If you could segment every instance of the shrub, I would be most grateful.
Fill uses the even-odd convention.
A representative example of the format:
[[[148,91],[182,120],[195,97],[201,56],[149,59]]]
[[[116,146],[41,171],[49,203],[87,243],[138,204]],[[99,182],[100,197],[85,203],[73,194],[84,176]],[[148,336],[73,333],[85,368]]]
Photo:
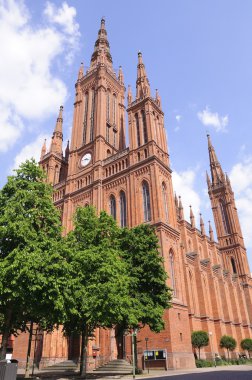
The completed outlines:
[[[212,361],[200,359],[197,359],[195,362],[197,368],[213,367],[214,366],[214,362]]]

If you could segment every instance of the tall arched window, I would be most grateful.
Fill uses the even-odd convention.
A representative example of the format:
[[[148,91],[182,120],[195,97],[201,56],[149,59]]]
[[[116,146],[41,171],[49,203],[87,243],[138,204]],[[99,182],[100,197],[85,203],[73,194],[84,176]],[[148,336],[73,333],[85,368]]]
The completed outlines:
[[[148,184],[145,180],[142,185],[143,197],[143,203],[144,217],[144,221],[146,222],[151,220],[151,215],[150,198],[149,186]]]
[[[107,94],[106,107],[106,117],[108,123],[110,120],[110,90],[107,90]]]
[[[135,117],[136,129],[137,145],[139,146],[141,145],[140,136],[140,132],[139,119],[138,115],[136,112]]]
[[[92,89],[92,103],[91,112],[90,129],[90,141],[93,141],[94,133],[94,124],[95,108],[95,89]]]
[[[143,125],[143,130],[144,144],[148,142],[148,138],[147,127],[146,118],[145,111],[143,110],[141,110],[142,121]]]
[[[116,220],[116,201],[114,195],[111,195],[110,198],[110,213],[112,217]]]
[[[175,277],[174,260],[174,255],[172,251],[173,250],[170,250],[169,255],[169,274],[171,281],[171,287],[173,291],[173,295],[176,296],[176,284]]]
[[[88,111],[88,93],[85,94],[84,103],[84,111],[83,128],[83,144],[86,144],[87,125]]]
[[[165,184],[163,181],[162,186],[162,191],[163,203],[165,214],[165,218],[167,222],[168,220],[168,208],[167,193],[167,189]]]
[[[226,206],[223,200],[221,198],[220,203],[220,207],[222,219],[223,224],[225,233],[228,234],[232,233],[230,231],[230,226],[227,213]]]
[[[120,223],[121,227],[126,227],[127,223],[126,216],[126,197],[124,191],[121,191],[120,194]]]
[[[113,125],[117,124],[116,123],[116,96],[117,95],[113,94]]]
[[[233,257],[231,257],[231,262],[233,273],[236,274],[237,272],[235,261]]]

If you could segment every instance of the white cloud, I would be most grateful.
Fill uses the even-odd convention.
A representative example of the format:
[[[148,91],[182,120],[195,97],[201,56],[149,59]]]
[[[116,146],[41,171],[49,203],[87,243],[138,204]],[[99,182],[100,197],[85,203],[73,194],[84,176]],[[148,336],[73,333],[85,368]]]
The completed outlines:
[[[182,115],[179,115],[179,114],[175,116],[176,121],[179,123],[181,121]]]
[[[0,152],[5,152],[14,145],[24,130],[24,125],[32,121],[35,127],[36,122],[47,118],[58,111],[59,105],[63,104],[67,95],[67,89],[65,84],[58,76],[53,69],[57,60],[61,60],[61,64],[64,64],[64,59],[68,61],[75,51],[78,45],[79,33],[79,27],[75,20],[75,8],[69,7],[65,1],[59,9],[53,8],[56,20],[46,15],[43,26],[34,27],[28,10],[23,1],[19,0],[0,0],[0,43],[1,49],[0,72]],[[56,27],[62,22],[60,29]],[[45,10],[51,4],[47,3]]]
[[[210,108],[207,105],[206,108],[202,111],[198,111],[197,115],[202,124],[206,126],[210,126],[214,128],[217,132],[226,132],[227,130],[226,128],[228,124],[229,120],[228,115],[222,116],[221,116],[216,112],[211,112]]]
[[[179,173],[175,171],[173,173],[173,184],[174,190],[178,197],[180,194],[184,210],[185,220],[189,220],[189,206],[191,205],[194,213],[196,224],[197,224],[198,215],[200,211],[200,207],[201,203],[199,194],[197,192],[194,187],[195,185],[196,172],[190,169]]]
[[[38,162],[40,159],[41,150],[43,143],[46,138],[47,142],[47,149],[49,149],[50,142],[52,137],[46,134],[40,134],[35,140],[28,144],[24,146],[21,150],[16,156],[12,165],[11,170],[19,167],[21,163],[23,163],[25,160],[33,158]]]
[[[238,211],[240,219],[241,226],[246,246],[252,249],[252,235],[251,231],[252,213],[252,156],[246,158],[241,162],[234,165],[231,171],[230,176],[231,183],[234,191],[236,200],[236,204]]]

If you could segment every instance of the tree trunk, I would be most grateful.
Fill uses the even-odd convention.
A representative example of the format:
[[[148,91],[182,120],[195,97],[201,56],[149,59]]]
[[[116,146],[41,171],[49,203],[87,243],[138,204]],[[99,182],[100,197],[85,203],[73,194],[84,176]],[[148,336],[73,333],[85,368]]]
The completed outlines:
[[[227,349],[228,357],[228,363],[229,361],[229,349]]]
[[[32,342],[33,328],[33,323],[32,320],[30,324],[29,337],[28,343],[27,356],[26,361],[25,376],[24,376],[25,378],[29,378],[30,362],[31,346]]]
[[[4,360],[6,357],[7,348],[8,344],[8,339],[10,335],[11,325],[12,308],[8,308],[4,317],[4,323],[2,337],[2,343],[0,351],[0,360]]]
[[[85,327],[82,331],[81,336],[82,337],[81,342],[81,347],[80,366],[80,377],[81,375],[84,379],[86,377],[87,363],[87,353],[88,335],[88,328],[86,325]]]
[[[200,359],[200,347],[198,348],[199,350],[199,361]]]

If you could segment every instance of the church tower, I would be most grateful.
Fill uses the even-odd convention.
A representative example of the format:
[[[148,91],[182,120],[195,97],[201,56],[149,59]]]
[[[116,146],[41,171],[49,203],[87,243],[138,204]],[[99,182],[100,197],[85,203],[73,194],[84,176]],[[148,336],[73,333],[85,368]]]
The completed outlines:
[[[220,245],[220,250],[222,254],[223,264],[224,268],[230,270],[231,273],[242,275],[249,275],[249,267],[245,248],[238,215],[235,203],[234,195],[228,175],[224,173],[217,157],[209,135],[207,134],[210,165],[211,179],[207,173],[207,180],[209,196],[211,201],[218,241]]]

